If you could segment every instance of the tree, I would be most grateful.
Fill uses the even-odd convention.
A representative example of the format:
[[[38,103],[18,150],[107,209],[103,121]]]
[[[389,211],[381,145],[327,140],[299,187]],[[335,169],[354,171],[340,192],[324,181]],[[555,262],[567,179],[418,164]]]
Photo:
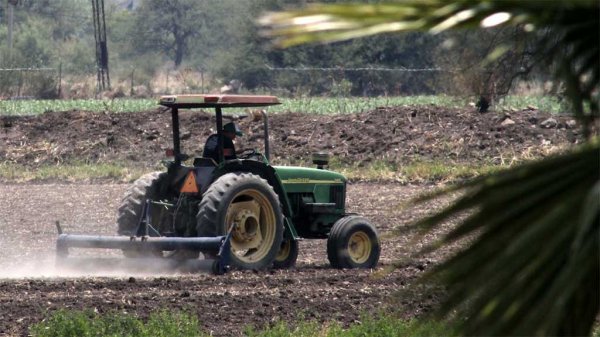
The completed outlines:
[[[327,45],[303,45],[283,50],[270,48],[269,41],[258,34],[254,19],[264,10],[277,10],[286,7],[285,1],[277,0],[259,0],[228,7],[236,10],[228,9],[228,16],[235,19],[227,22],[215,22],[216,27],[223,28],[216,32],[212,28],[210,36],[226,33],[227,49],[217,43],[203,51],[211,51],[220,56],[208,55],[202,59],[212,63],[211,69],[220,77],[228,80],[234,78],[242,80],[244,87],[251,90],[265,87],[283,89],[291,93],[312,94],[330,94],[341,83],[352,84],[348,89],[352,95],[415,94],[432,93],[433,73],[415,73],[388,70],[404,68],[433,68],[433,54],[428,52],[440,39],[419,32],[403,35],[388,34],[368,39],[359,39]],[[210,11],[217,17],[224,16],[219,9],[224,5],[217,5]],[[241,7],[245,9],[242,13],[238,13]]]
[[[491,103],[508,94],[517,79],[526,79],[535,74],[537,70],[541,68],[538,60],[544,56],[536,54],[536,48],[539,37],[527,32],[521,26],[499,27],[487,29],[458,30],[446,32],[442,34],[445,39],[442,48],[435,48],[430,51],[434,54],[435,65],[444,70],[437,75],[437,86],[442,92],[454,95],[466,95],[479,97]],[[502,54],[492,60],[487,57],[499,46],[503,46]]]
[[[599,116],[598,103],[600,60],[600,3],[596,0],[513,0],[493,1],[477,0],[433,1],[405,0],[407,1],[374,4],[328,5],[315,4],[300,10],[268,14],[260,20],[279,45],[288,46],[311,42],[331,42],[387,32],[422,30],[439,33],[452,28],[473,27],[490,27],[516,25],[529,32],[545,35],[536,45],[548,64],[556,66],[556,77],[564,81],[575,117],[581,122],[587,142],[582,146],[554,156],[521,165],[434,193],[424,199],[462,190],[462,196],[453,205],[419,223],[427,229],[433,228],[451,216],[464,215],[464,220],[437,244],[444,245],[470,236],[470,243],[458,253],[438,266],[430,276],[447,284],[448,296],[441,306],[439,313],[458,316],[461,332],[468,335],[589,335],[600,308],[600,143],[598,137],[592,137],[592,124]],[[498,46],[489,56],[501,55],[504,47]],[[550,29],[553,34],[542,34]]]
[[[203,1],[191,0],[145,0],[136,13],[136,35],[134,40],[138,45],[141,50],[161,50],[173,60],[175,67],[179,67],[183,61],[188,51],[191,39],[195,37],[203,26],[207,16]]]

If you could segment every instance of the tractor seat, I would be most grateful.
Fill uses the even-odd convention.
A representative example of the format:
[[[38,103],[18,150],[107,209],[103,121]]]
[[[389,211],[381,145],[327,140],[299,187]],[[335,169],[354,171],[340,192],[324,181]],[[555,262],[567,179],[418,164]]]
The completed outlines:
[[[218,165],[217,164],[212,158],[202,157],[195,157],[193,162],[193,166],[196,167],[215,167]]]

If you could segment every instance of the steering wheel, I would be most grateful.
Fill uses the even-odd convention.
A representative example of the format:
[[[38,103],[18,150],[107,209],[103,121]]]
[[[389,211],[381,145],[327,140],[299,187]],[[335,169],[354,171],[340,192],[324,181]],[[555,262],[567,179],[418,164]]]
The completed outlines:
[[[255,149],[249,148],[241,150],[241,151],[237,156],[241,158],[248,158],[252,156],[257,155],[258,153]]]

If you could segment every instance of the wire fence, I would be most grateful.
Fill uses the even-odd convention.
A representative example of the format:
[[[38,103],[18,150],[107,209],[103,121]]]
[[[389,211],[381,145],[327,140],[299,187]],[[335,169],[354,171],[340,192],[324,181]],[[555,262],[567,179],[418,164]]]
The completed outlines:
[[[415,95],[443,93],[444,89],[440,84],[440,80],[444,75],[449,76],[455,71],[438,67],[419,67],[411,68],[399,66],[394,67],[369,65],[361,66],[323,66],[319,67],[302,65],[290,67],[277,67],[265,64],[263,70],[270,74],[270,82],[268,87],[282,89],[292,95],[313,95],[358,96],[405,95]]]
[[[123,92],[133,95],[140,85],[147,85],[155,93],[172,93],[183,94],[213,92],[220,89],[221,92],[234,93],[245,91],[261,93],[266,92],[290,97],[307,96],[372,96],[436,94],[445,92],[440,80],[441,74],[452,75],[456,71],[437,67],[419,68],[370,66],[347,67],[318,67],[301,65],[294,67],[277,67],[265,64],[251,68],[246,68],[244,72],[225,78],[218,78],[201,68],[182,68],[178,70],[164,70],[156,72],[151,79],[136,70],[127,75],[128,88]]]
[[[38,68],[0,68],[0,98],[5,99],[19,99],[42,98],[56,98],[61,96],[62,67],[57,68],[42,67]]]
[[[367,71],[380,72],[446,72],[454,72],[454,70],[447,70],[440,68],[408,68],[402,67],[398,68],[384,67],[320,67],[307,67],[303,66],[299,67],[273,67],[268,64],[264,66],[269,70],[276,71],[291,71],[295,72],[314,71],[332,71],[355,72],[363,72]]]
[[[319,67],[302,65],[291,67],[276,67],[265,63],[248,72],[246,77],[219,79],[199,68],[181,68],[177,70],[159,71],[151,75],[135,69],[130,72],[117,74],[115,85],[106,93],[100,93],[97,88],[88,88],[80,77],[77,82],[72,83],[72,77],[67,76],[67,80],[63,81],[62,67],[30,67],[0,68],[0,99],[25,99],[29,98],[44,99],[65,97],[74,98],[98,97],[99,94],[108,97],[132,97],[141,98],[170,93],[181,94],[213,92],[226,89],[234,93],[239,91],[254,92],[267,92],[288,97],[326,96],[343,97],[355,96],[366,97],[432,95],[444,94],[448,95],[477,96],[484,94],[491,95],[493,101],[497,95],[493,83],[489,85],[493,90],[479,90],[473,86],[486,80],[462,76],[465,71],[435,67],[409,68],[365,65],[352,67],[332,66]],[[63,89],[62,82],[66,83]]]

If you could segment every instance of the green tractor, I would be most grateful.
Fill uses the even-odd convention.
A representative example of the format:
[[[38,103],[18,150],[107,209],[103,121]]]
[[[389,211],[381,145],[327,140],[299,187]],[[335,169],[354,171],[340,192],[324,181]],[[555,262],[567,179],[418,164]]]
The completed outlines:
[[[119,248],[129,257],[157,256],[184,259],[197,258],[201,251],[206,258],[221,259],[218,269],[224,270],[228,266],[240,269],[289,268],[295,265],[298,254],[298,240],[303,239],[327,239],[327,257],[334,268],[372,268],[377,265],[380,253],[380,244],[376,228],[366,219],[356,214],[347,213],[345,208],[346,178],[341,174],[324,169],[328,162],[327,155],[319,154],[312,156],[317,168],[270,166],[268,120],[265,110],[252,116],[264,122],[264,154],[254,149],[240,151],[236,159],[225,160],[224,151],[223,116],[222,108],[265,107],[281,103],[273,96],[237,95],[174,95],[161,97],[159,104],[170,109],[172,119],[173,149],[169,151],[173,159],[167,162],[167,172],[155,172],[144,175],[130,187],[118,211],[118,233],[121,237],[77,238],[72,235],[63,235],[61,252],[70,246],[93,248]],[[215,108],[218,145],[218,160],[201,157],[192,158],[180,151],[179,110]],[[219,245],[213,243],[205,244],[213,238],[219,238]],[[89,242],[83,246],[73,242]],[[118,244],[106,243],[120,240]],[[163,242],[159,244],[147,245],[153,242]],[[127,243],[122,237],[130,238]]]

